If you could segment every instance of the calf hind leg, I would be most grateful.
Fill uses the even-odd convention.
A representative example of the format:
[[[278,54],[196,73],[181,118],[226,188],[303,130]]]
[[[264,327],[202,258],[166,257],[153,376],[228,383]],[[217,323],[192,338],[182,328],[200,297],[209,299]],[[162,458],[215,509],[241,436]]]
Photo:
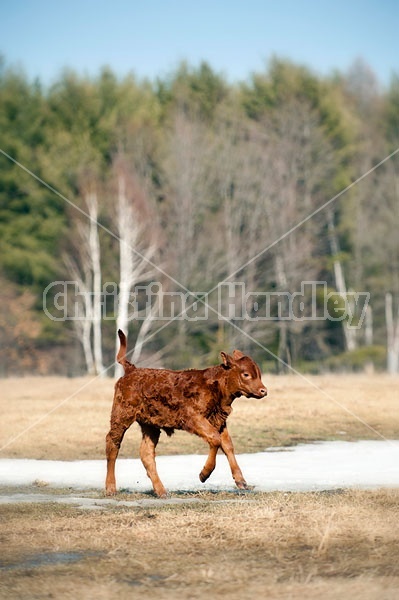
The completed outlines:
[[[161,481],[157,472],[155,458],[155,449],[160,437],[160,429],[149,425],[140,424],[142,432],[142,440],[140,448],[140,458],[152,483],[155,494],[159,497],[164,498],[167,496],[166,490]]]
[[[216,465],[216,458],[219,447],[210,445],[208,456],[205,464],[199,475],[199,480],[203,483],[208,479],[214,470]]]

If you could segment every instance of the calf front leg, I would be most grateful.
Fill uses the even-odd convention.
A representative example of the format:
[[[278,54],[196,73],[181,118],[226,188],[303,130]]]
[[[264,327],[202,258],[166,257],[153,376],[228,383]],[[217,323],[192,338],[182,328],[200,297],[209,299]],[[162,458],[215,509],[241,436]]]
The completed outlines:
[[[221,445],[222,449],[226,456],[228,460],[234,481],[239,489],[253,489],[253,486],[249,486],[246,482],[244,478],[241,470],[238,464],[235,456],[233,443],[226,426],[221,433]]]

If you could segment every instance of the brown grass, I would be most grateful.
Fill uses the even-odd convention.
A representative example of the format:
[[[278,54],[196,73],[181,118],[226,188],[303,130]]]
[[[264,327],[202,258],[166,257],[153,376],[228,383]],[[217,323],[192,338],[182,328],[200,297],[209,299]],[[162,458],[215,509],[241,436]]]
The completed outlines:
[[[399,438],[398,379],[382,375],[366,376],[343,376],[333,375],[302,378],[291,376],[264,376],[270,395],[264,400],[237,399],[228,424],[238,453],[261,451],[271,446],[282,446],[317,440],[330,440],[381,439],[378,434],[391,439]],[[104,457],[104,439],[108,430],[113,391],[113,381],[109,379],[102,380],[28,377],[23,379],[8,379],[0,381],[0,408],[2,416],[0,424],[0,457],[48,458],[49,459],[91,459]],[[207,449],[204,443],[194,436],[178,431],[171,439],[162,434],[158,454],[206,453]],[[126,435],[121,452],[124,457],[137,456],[140,436],[137,424]]]
[[[86,599],[155,597],[161,599],[229,598],[235,600],[254,598],[299,599],[328,599],[394,600],[399,594],[399,491],[349,492],[339,493],[285,493],[259,494],[222,504],[204,496],[201,505],[166,506],[161,503],[149,509],[119,508],[88,513],[77,509],[53,504],[8,506],[0,507],[0,538],[2,542],[0,597],[10,599],[29,598]],[[26,563],[26,559],[55,552],[80,552],[83,559],[73,564],[50,564],[34,568]]]

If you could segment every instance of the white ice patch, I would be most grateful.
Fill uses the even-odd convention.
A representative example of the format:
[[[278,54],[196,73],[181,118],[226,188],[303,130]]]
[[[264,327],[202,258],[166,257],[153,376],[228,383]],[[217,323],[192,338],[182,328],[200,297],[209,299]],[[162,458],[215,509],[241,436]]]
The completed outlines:
[[[238,455],[237,460],[248,483],[255,486],[255,491],[302,491],[321,490],[348,487],[366,488],[399,486],[399,441],[322,442],[259,453]],[[58,461],[23,459],[0,459],[0,485],[30,485],[38,479],[54,487],[87,488],[104,488],[106,469],[106,460]],[[168,491],[235,490],[227,460],[221,453],[217,458],[216,469],[205,484],[200,483],[198,476],[205,462],[205,456],[196,455],[164,456],[157,457],[158,473]],[[117,459],[116,474],[117,487],[142,492],[151,490],[151,484],[139,459]]]

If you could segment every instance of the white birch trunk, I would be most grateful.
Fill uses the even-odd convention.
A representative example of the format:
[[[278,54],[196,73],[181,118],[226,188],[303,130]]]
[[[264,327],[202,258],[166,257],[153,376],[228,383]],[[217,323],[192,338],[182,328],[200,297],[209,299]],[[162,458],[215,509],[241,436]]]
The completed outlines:
[[[84,353],[87,371],[88,375],[93,375],[95,372],[95,368],[94,361],[91,344],[91,322],[89,319],[85,319],[82,324],[82,345]]]
[[[369,303],[366,308],[365,321],[365,346],[369,346],[373,345],[373,313],[372,308]]]
[[[160,291],[158,294],[156,301],[153,306],[145,317],[140,328],[139,333],[137,337],[134,349],[131,360],[134,363],[138,362],[143,348],[146,341],[146,335],[150,330],[154,321],[159,308],[160,298]]]
[[[81,248],[84,275],[81,274],[77,265],[69,256],[64,256],[64,261],[72,279],[77,284],[78,298],[78,314],[76,315],[75,306],[73,308],[73,313],[77,318],[73,318],[73,323],[78,339],[82,345],[87,373],[91,375],[95,374],[95,367],[91,340],[92,320],[93,314],[92,309],[91,278],[91,271],[87,262],[88,254]],[[84,236],[82,240],[84,246]],[[77,298],[74,298],[75,303]]]
[[[128,332],[128,326],[129,318],[128,311],[130,294],[133,275],[133,269],[132,252],[129,243],[129,232],[132,233],[132,228],[133,224],[126,196],[125,184],[125,180],[123,176],[118,176],[118,183],[117,223],[119,239],[119,264],[120,268],[119,281],[118,309],[116,322],[117,326],[117,330],[121,329],[127,336]],[[120,365],[116,363],[115,368],[115,377],[119,377],[123,375],[123,369]],[[115,354],[117,354],[120,344],[118,336],[116,334],[116,349]]]
[[[74,322],[74,326],[78,333],[78,336],[81,342],[85,359],[87,374],[91,375],[95,375],[95,366],[92,348],[91,337],[92,323],[91,308],[87,304],[87,300],[85,297],[83,320]]]
[[[334,219],[332,211],[329,212],[329,222],[328,222],[330,246],[332,255],[334,259],[333,267],[334,271],[334,275],[337,292],[344,298],[346,303],[348,302],[347,290],[344,273],[341,262],[337,258],[339,251],[335,230]],[[342,320],[342,324],[346,350],[349,351],[355,350],[357,346],[356,329],[350,329],[346,320]]]
[[[291,366],[291,356],[288,344],[288,321],[282,320],[278,322],[279,338],[278,357],[282,362],[281,364],[285,367],[284,363],[289,366]],[[281,255],[277,255],[275,261],[276,280],[279,291],[283,292],[287,291],[288,284],[284,266],[284,262]]]
[[[399,306],[395,322],[393,311],[393,299],[391,293],[386,293],[385,300],[386,328],[387,326],[387,372],[393,375],[399,373]]]
[[[121,329],[127,335],[130,318],[129,311],[130,296],[133,286],[143,279],[148,279],[153,273],[152,269],[148,270],[148,263],[155,251],[155,247],[151,246],[142,253],[138,253],[137,248],[141,232],[141,228],[135,217],[132,205],[127,196],[125,178],[121,173],[118,177],[117,222],[119,239],[120,261],[120,274],[117,319],[116,318],[117,330]],[[145,336],[150,328],[156,314],[151,309],[149,313],[144,316],[137,338],[131,359],[132,362],[138,362],[145,340]],[[116,362],[114,376],[119,377],[123,375],[123,368]],[[119,349],[119,339],[116,335],[116,355]]]
[[[102,337],[101,332],[102,310],[101,268],[100,259],[100,247],[98,231],[98,205],[97,194],[94,192],[89,192],[86,196],[86,201],[90,216],[89,233],[89,245],[91,265],[93,274],[93,297],[92,301],[93,321],[93,349],[96,374],[103,376],[105,375],[102,357]]]

